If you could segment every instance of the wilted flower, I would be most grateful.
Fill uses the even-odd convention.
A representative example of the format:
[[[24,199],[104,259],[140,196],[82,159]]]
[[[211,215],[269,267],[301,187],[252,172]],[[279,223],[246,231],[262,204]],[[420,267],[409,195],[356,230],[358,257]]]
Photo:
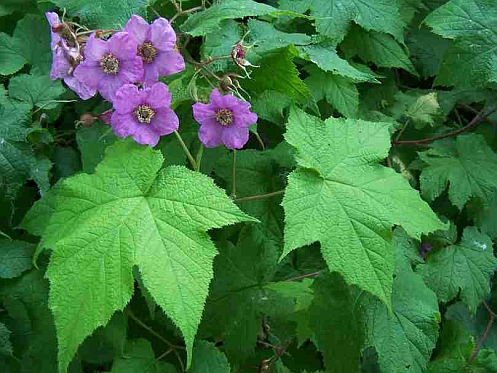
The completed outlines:
[[[117,91],[113,106],[115,110],[111,118],[111,125],[116,135],[120,137],[132,136],[137,143],[155,146],[158,142],[161,136],[169,134],[177,130],[179,126],[179,120],[174,111],[170,109],[171,96],[166,85],[160,82],[139,91],[137,86],[130,84],[126,84]]]
[[[141,81],[143,74],[143,64],[141,58],[136,54],[137,44],[135,40],[126,32],[119,32],[110,37],[107,41],[97,38],[94,32],[89,38],[85,47],[85,58],[83,62],[77,66],[74,72],[74,76],[92,89],[97,89],[104,98],[112,102],[115,99],[117,90],[124,85],[128,83],[133,83]]]
[[[159,76],[170,75],[182,71],[185,67],[184,59],[176,48],[176,35],[168,20],[162,17],[155,20],[152,24],[148,24],[141,16],[133,15],[126,25],[124,31],[128,32],[135,40],[138,45],[136,52],[143,61],[144,75],[143,80],[146,85],[150,85],[156,83]]]
[[[426,242],[422,244],[419,250],[421,257],[425,258],[428,253],[433,249],[433,245],[429,242]]]
[[[244,70],[248,77],[249,75],[246,69],[248,67],[260,67],[255,65],[254,65],[246,59],[248,49],[249,49],[253,46],[248,46],[244,45],[244,39],[242,39],[234,45],[231,51],[231,57],[234,63],[239,67]]]
[[[70,27],[64,23],[61,23],[58,14],[53,12],[46,12],[45,14],[51,28],[52,69],[51,67],[50,78],[54,80],[59,78],[64,80],[65,83],[83,99],[87,99],[95,95],[96,90],[89,87],[84,84],[72,75],[75,67],[79,62],[80,57],[77,48],[73,47],[69,47],[68,43],[75,42],[70,40],[71,35],[67,35]]]
[[[249,131],[248,127],[256,123],[258,118],[256,114],[250,111],[251,104],[241,100],[230,94],[222,96],[218,90],[214,89],[211,94],[209,104],[197,103],[193,105],[193,111],[195,120],[200,123],[199,137],[202,143],[208,148],[216,147],[223,144],[230,149],[240,149],[246,144],[249,138]]]

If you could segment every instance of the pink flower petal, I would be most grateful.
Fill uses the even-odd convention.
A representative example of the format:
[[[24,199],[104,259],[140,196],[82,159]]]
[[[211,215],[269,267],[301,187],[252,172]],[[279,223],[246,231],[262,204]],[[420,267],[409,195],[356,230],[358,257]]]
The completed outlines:
[[[211,148],[219,146],[223,143],[223,131],[224,127],[218,124],[213,118],[209,120],[205,120],[201,125],[199,131],[199,138],[206,148]]]
[[[109,53],[109,47],[106,41],[103,40],[96,37],[95,33],[91,34],[86,43],[84,53],[86,61],[87,60],[98,62],[107,54]]]
[[[244,128],[232,126],[230,127],[225,127],[222,134],[222,141],[227,148],[232,149],[239,149],[243,148],[248,141],[249,137],[249,132],[248,128]]]
[[[165,84],[161,82],[157,82],[149,88],[145,90],[146,94],[146,99],[147,103],[151,105],[154,109],[163,108],[168,108],[171,103],[171,96],[168,88]]]
[[[64,78],[64,81],[68,87],[72,89],[81,99],[86,100],[92,97],[96,94],[96,89],[94,88],[90,88],[81,82],[76,78],[73,76],[68,76]]]
[[[123,84],[130,83],[136,83],[142,81],[143,75],[143,62],[140,57],[135,55],[134,59],[131,59],[120,61],[119,71],[117,75],[123,82]]]
[[[171,75],[184,70],[185,68],[185,62],[183,56],[176,50],[175,49],[168,51],[160,51],[156,57],[154,63],[158,67],[158,71],[160,76],[164,76]]]
[[[117,57],[120,61],[128,60],[136,56],[138,44],[130,34],[126,32],[118,32],[111,37],[108,41],[109,49],[110,53]]]
[[[141,17],[137,15],[132,15],[132,16],[125,26],[123,30],[127,32],[134,38],[138,45],[142,44],[149,39],[149,35],[150,25]]]
[[[193,108],[193,115],[195,119],[198,123],[202,124],[206,121],[213,120],[215,121],[216,116],[216,112],[212,107],[212,105],[208,104],[199,103],[195,103],[192,108]]]
[[[111,126],[115,134],[119,137],[124,138],[128,136],[132,135],[140,129],[140,124],[136,120],[134,116],[130,113],[122,115],[116,112],[114,112],[111,117]]]
[[[237,127],[248,127],[256,123],[257,123],[258,117],[256,113],[250,112],[248,109],[243,112],[235,110],[233,112],[235,113],[234,118],[234,125]]]
[[[150,27],[150,40],[155,48],[162,50],[169,50],[173,48],[176,42],[176,35],[174,30],[171,26],[168,20],[162,17],[155,20]]]
[[[53,80],[66,77],[71,68],[71,65],[67,59],[65,54],[63,50],[59,47],[53,51],[52,60],[52,65],[50,73],[50,78]]]
[[[224,101],[223,97],[219,91],[218,89],[214,89],[211,93],[210,97],[210,101],[211,103],[212,104],[218,108],[224,108]]]
[[[153,63],[151,64],[144,63],[143,66],[144,72],[143,77],[142,79],[145,86],[151,86],[157,82],[159,77],[159,72],[156,64]]]
[[[96,89],[102,79],[104,79],[105,74],[96,63],[87,60],[82,63],[78,65],[73,73],[74,77],[87,86],[92,89]]]
[[[154,131],[152,127],[148,125],[141,125],[141,128],[138,130],[132,135],[134,139],[137,143],[145,145],[149,145],[153,147],[156,146],[160,139],[160,135]]]
[[[160,107],[162,108],[155,109],[155,115],[150,125],[155,132],[159,135],[167,135],[172,133],[179,128],[179,120],[177,116],[174,111],[169,108],[165,107]]]
[[[130,84],[126,84],[117,90],[114,101],[113,102],[113,106],[117,113],[121,114],[125,114],[133,112],[142,102],[142,98],[139,91],[137,86]]]

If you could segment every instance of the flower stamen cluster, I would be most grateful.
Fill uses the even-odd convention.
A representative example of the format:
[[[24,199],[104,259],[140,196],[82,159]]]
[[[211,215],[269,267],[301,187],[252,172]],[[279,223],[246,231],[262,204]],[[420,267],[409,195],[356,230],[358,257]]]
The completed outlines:
[[[138,54],[142,59],[144,62],[149,64],[153,62],[158,52],[151,42],[146,42],[141,45],[138,46]]]
[[[221,109],[216,112],[216,121],[220,124],[224,126],[226,126],[232,123],[233,121],[233,112],[229,109]]]
[[[110,53],[107,53],[100,61],[100,66],[103,71],[107,74],[116,75],[119,71],[119,61],[115,56]]]
[[[144,105],[139,105],[138,108],[133,111],[133,113],[137,119],[140,123],[149,124],[150,124],[155,115],[155,111],[148,105],[146,104],[142,104]]]

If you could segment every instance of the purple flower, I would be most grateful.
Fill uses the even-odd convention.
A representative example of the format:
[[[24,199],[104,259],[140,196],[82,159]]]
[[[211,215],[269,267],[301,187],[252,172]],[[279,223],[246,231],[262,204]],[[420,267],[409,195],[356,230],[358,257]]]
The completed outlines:
[[[256,123],[258,118],[255,113],[250,112],[250,103],[241,100],[230,94],[222,96],[218,90],[214,89],[211,94],[209,104],[197,103],[193,105],[193,111],[195,120],[200,123],[199,137],[202,143],[208,148],[216,147],[223,144],[230,149],[240,149],[246,144],[249,138],[249,131],[248,127]]]
[[[77,48],[68,46],[68,41],[59,35],[64,35],[64,31],[67,31],[69,26],[61,22],[57,13],[51,12],[46,12],[45,14],[51,28],[52,69],[51,67],[50,78],[53,80],[60,78],[74,91],[76,92],[81,99],[88,99],[95,95],[96,90],[92,89],[81,82],[72,75],[74,68],[78,63],[78,55]]]
[[[111,118],[111,125],[116,135],[120,137],[132,136],[137,143],[155,146],[158,142],[161,136],[169,134],[177,130],[179,126],[179,120],[174,111],[170,109],[171,96],[167,87],[164,83],[158,82],[150,87],[140,90],[135,85],[127,84],[122,87],[117,91],[113,106],[115,110]]]
[[[97,89],[104,98],[112,102],[115,99],[117,90],[124,85],[141,81],[143,74],[143,64],[141,58],[136,55],[137,45],[134,39],[127,32],[118,32],[112,36],[109,40],[105,41],[96,37],[95,32],[89,37],[84,51],[85,57],[84,61],[75,68],[74,76],[89,87],[93,89]]]
[[[136,52],[143,60],[144,74],[143,80],[146,85],[150,85],[156,83],[159,76],[170,75],[182,71],[185,67],[184,59],[176,48],[176,34],[167,19],[161,18],[156,19],[152,24],[148,24],[141,16],[133,15],[127,23],[124,29],[127,32],[133,37],[138,45]]]

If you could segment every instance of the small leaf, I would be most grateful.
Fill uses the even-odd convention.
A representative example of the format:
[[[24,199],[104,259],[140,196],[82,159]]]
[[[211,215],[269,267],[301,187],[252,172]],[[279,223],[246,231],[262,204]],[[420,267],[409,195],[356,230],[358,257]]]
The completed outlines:
[[[426,283],[437,295],[442,302],[448,302],[458,295],[459,291],[463,300],[468,306],[471,312],[475,312],[482,299],[490,293],[490,278],[497,267],[497,259],[493,253],[492,242],[489,237],[479,232],[476,227],[467,227],[464,231],[462,241],[457,245],[453,245],[437,250],[428,256],[426,264],[418,266],[417,270],[423,277]]]
[[[225,355],[216,348],[214,344],[206,341],[197,341],[193,353],[193,363],[188,373],[209,373],[213,372],[218,373],[230,373],[231,371],[230,366]]]
[[[30,243],[22,241],[14,241],[0,238],[0,278],[11,278],[19,276],[23,272],[31,268],[32,266],[32,257],[34,250],[34,245]]]

